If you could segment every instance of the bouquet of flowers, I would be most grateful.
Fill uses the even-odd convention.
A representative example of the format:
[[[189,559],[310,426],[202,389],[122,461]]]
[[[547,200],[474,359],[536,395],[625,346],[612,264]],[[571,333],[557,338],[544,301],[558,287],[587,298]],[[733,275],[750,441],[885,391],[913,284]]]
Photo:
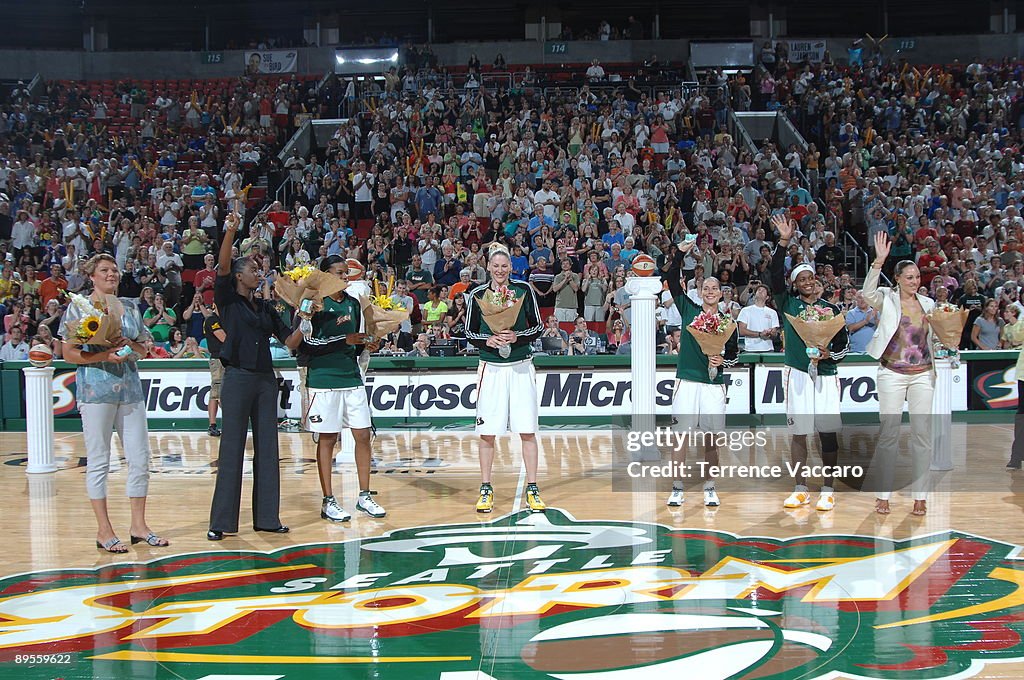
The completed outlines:
[[[306,263],[297,266],[290,270],[285,271],[283,274],[296,283],[306,278],[318,270],[310,264]]]
[[[101,347],[109,347],[114,345],[116,339],[122,335],[121,317],[124,310],[119,300],[113,296],[106,296],[101,303],[96,303],[88,297],[70,292],[66,323],[68,340],[73,344],[80,346],[86,344]]]
[[[392,275],[383,291],[379,281],[374,280],[373,285],[374,294],[367,297],[362,304],[366,330],[369,336],[368,342],[372,342],[399,329],[404,321],[409,318],[411,311],[396,303],[392,298],[394,287],[394,278]]]
[[[483,318],[491,332],[495,334],[512,329],[520,313],[525,297],[517,297],[515,290],[505,285],[493,290],[488,289],[480,299],[479,304]],[[499,354],[506,359],[511,353],[511,348],[506,345],[499,348]]]
[[[805,344],[807,355],[811,360],[808,369],[808,374],[814,381],[817,376],[817,361],[821,355],[820,347],[826,347],[845,325],[845,314],[837,314],[829,307],[825,305],[814,304],[805,306],[798,316],[785,315],[798,335]]]
[[[936,358],[949,357],[954,368],[960,366],[957,357],[958,349],[964,327],[970,312],[950,303],[937,303],[934,309],[926,317],[938,341],[939,346],[935,354]]]
[[[718,312],[703,311],[687,326],[687,330],[698,344],[702,352],[709,357],[723,355],[726,344],[735,330],[736,324],[731,315]],[[708,377],[712,382],[716,379],[721,368],[708,365]]]
[[[317,311],[322,308],[322,301],[324,297],[329,297],[346,288],[348,282],[321,271],[309,264],[304,264],[284,272],[275,282],[274,286],[278,296],[295,309],[301,309],[302,300],[308,299],[312,300],[312,311]]]

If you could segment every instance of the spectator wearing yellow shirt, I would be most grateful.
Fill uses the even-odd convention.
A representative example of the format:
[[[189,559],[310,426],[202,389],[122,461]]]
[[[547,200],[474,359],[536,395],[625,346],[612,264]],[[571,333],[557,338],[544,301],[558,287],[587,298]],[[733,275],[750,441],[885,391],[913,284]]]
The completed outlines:
[[[449,309],[447,304],[440,299],[441,291],[441,287],[435,286],[428,290],[428,301],[421,306],[422,316],[424,324],[431,324],[439,322],[445,317]]]
[[[0,299],[5,299],[10,296],[13,286],[20,283],[14,274],[13,261],[6,261],[0,274]]]

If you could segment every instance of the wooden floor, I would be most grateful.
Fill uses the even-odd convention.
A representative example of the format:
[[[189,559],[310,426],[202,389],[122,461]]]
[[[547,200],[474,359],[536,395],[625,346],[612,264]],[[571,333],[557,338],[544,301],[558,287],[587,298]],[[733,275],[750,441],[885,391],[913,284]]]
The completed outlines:
[[[912,517],[910,496],[896,494],[890,517],[876,515],[871,493],[840,492],[836,511],[782,510],[785,493],[718,481],[721,508],[704,508],[699,488],[689,491],[683,508],[666,508],[664,493],[639,482],[629,491],[612,491],[612,437],[603,430],[542,433],[541,489],[550,512],[533,516],[525,510],[518,441],[500,439],[494,478],[496,509],[491,516],[473,511],[479,480],[476,437],[465,431],[381,431],[374,442],[374,487],[389,515],[377,521],[355,511],[355,466],[337,464],[335,494],[355,518],[341,526],[322,520],[313,445],[308,434],[281,434],[282,520],[293,529],[287,536],[252,532],[248,504],[251,476],[246,472],[241,533],[214,544],[205,540],[218,441],[200,433],[154,432],[148,523],[173,544],[167,549],[134,546],[126,556],[108,555],[94,548],[95,526],[84,488],[84,450],[81,434],[57,434],[59,472],[26,475],[24,434],[0,433],[0,486],[6,506],[6,547],[0,554],[0,678],[199,678],[210,677],[353,678],[674,677],[713,678],[746,677],[1023,678],[1024,674],[1024,563],[1014,546],[1024,545],[1024,472],[1005,471],[1012,426],[953,424],[955,471],[940,476],[925,518]],[[129,519],[122,466],[116,463],[110,484],[111,516],[121,539],[128,540]],[[789,458],[785,438],[775,437],[760,455],[779,463]],[[750,587],[731,592],[738,578]]]

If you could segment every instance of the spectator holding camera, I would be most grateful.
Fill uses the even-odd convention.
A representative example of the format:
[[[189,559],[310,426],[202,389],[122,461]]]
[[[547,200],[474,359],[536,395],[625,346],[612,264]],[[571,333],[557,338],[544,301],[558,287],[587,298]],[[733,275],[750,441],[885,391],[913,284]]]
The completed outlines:
[[[597,353],[597,335],[588,329],[587,322],[584,317],[580,316],[575,319],[575,327],[573,333],[568,336],[568,356],[581,355],[593,355]]]

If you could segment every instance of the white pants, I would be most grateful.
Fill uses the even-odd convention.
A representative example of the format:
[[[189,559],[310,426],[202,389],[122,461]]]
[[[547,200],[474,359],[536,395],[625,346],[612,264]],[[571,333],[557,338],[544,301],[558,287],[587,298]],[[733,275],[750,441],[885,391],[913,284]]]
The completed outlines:
[[[673,400],[672,411],[677,420],[676,431],[697,430],[717,433],[725,430],[726,414],[726,385],[701,383],[678,379]]]
[[[879,500],[889,500],[893,482],[895,463],[899,450],[899,441],[904,401],[908,406],[911,430],[912,483],[911,487],[914,500],[925,500],[927,495],[931,457],[934,380],[934,373],[930,371],[911,375],[898,373],[879,366],[877,378],[877,391],[881,426],[875,458],[879,466],[881,490],[875,493]]]
[[[520,434],[529,434],[538,432],[538,403],[535,367],[530,359],[509,364],[480,362],[478,370],[476,421],[476,433],[480,435],[503,435],[509,432]]]
[[[146,410],[144,402],[123,404],[101,404],[79,403],[78,408],[81,416],[87,456],[86,485],[89,498],[93,500],[105,499],[107,495],[107,481],[111,452],[111,442],[113,431],[117,431],[128,466],[127,485],[127,496],[131,498],[147,496],[148,492],[150,454]]]

